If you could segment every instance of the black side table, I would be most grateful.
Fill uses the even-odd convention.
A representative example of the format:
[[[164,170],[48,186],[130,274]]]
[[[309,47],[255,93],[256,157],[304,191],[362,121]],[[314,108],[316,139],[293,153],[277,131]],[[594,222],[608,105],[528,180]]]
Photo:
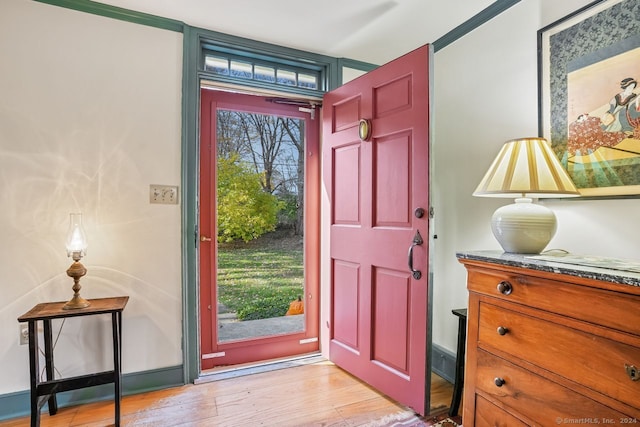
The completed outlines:
[[[457,316],[459,321],[458,328],[457,353],[456,360],[456,367],[453,393],[452,400],[449,411],[449,416],[453,416],[457,415],[461,399],[464,383],[465,350],[466,340],[467,309],[455,309],[451,312]]]
[[[120,426],[121,373],[122,312],[127,304],[129,296],[111,298],[93,299],[89,300],[91,305],[87,308],[67,310],[62,308],[67,302],[42,303],[35,306],[29,311],[18,318],[18,322],[28,322],[31,402],[31,426],[36,427],[40,425],[40,411],[45,402],[49,403],[49,415],[55,415],[58,409],[56,393],[110,383],[114,383],[115,393],[115,426]],[[112,320],[113,352],[114,370],[62,379],[54,379],[53,343],[51,321],[53,319],[94,315],[98,314],[111,314]],[[46,382],[39,380],[39,346],[37,334],[37,321],[43,321]]]

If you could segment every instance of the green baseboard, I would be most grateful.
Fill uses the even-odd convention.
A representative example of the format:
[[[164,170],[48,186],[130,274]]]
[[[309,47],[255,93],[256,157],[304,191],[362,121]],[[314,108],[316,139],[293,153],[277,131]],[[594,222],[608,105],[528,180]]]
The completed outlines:
[[[122,375],[122,385],[123,395],[130,395],[172,387],[184,385],[183,365],[170,367]],[[58,407],[64,407],[104,400],[113,399],[114,393],[113,383],[65,392],[57,394]],[[27,416],[30,414],[30,390],[17,392],[0,395],[0,420],[3,420]],[[47,404],[42,408],[43,412],[47,410]]]
[[[453,383],[455,378],[456,354],[451,352],[444,348],[436,344],[432,344],[432,371],[449,382]]]

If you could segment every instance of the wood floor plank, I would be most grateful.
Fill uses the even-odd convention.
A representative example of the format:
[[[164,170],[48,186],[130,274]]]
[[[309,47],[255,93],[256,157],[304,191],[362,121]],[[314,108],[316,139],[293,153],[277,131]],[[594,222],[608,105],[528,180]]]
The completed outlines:
[[[338,410],[342,418],[349,421],[349,425],[357,426],[382,418],[391,414],[395,414],[401,412],[410,414],[412,411],[399,405],[393,401],[383,396],[381,400],[379,395],[378,397],[345,405],[339,407]]]
[[[411,413],[409,409],[381,394],[366,384],[329,362],[319,362],[311,364],[216,381],[187,385],[123,397],[121,404],[121,425],[126,426],[237,427],[241,426],[314,427],[358,427],[398,412]],[[114,421],[114,403],[110,400],[70,407],[60,408],[58,414],[52,417],[42,410],[41,427],[97,427],[112,426]],[[432,379],[432,407],[447,408],[452,394],[452,384],[434,375]],[[29,425],[29,416],[0,422],[0,427],[21,427]]]

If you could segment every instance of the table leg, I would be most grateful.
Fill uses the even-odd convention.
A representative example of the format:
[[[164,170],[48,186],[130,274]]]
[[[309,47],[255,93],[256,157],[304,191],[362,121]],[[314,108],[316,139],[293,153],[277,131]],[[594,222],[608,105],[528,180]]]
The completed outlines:
[[[449,416],[453,416],[457,415],[462,395],[464,383],[465,344],[466,342],[466,317],[459,316],[457,351],[456,360],[456,368],[454,384],[454,388],[451,406],[450,404]]]
[[[121,383],[121,323],[122,319],[121,312],[112,312],[112,319],[113,348],[114,364],[114,382],[115,394],[114,398],[115,404],[115,426],[120,427],[120,416],[121,418],[120,407],[122,390]]]
[[[40,423],[40,410],[38,406],[38,396],[37,392],[39,369],[38,346],[37,333],[37,321],[33,320],[28,321],[29,347],[30,382],[30,397],[31,419],[31,427],[37,427]]]
[[[54,370],[53,347],[53,339],[51,321],[50,319],[43,320],[44,328],[45,363],[46,377],[47,381],[51,381],[54,380]],[[58,409],[57,402],[57,398],[55,393],[52,393],[48,399],[49,411],[49,415],[55,415]]]

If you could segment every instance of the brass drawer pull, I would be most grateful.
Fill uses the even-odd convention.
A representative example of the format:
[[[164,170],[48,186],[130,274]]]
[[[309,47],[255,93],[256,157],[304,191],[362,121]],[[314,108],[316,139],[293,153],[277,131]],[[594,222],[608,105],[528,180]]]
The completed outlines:
[[[497,285],[497,289],[501,294],[506,295],[512,294],[513,288],[510,282],[506,281],[502,281]]]
[[[625,369],[627,374],[632,381],[639,381],[640,379],[640,371],[637,367],[633,365],[629,365],[625,364]]]
[[[505,384],[505,380],[503,378],[497,377],[494,380],[494,382],[497,387],[501,387]]]
[[[497,329],[497,333],[502,336],[506,335],[509,331],[509,329],[502,326],[499,326]]]

